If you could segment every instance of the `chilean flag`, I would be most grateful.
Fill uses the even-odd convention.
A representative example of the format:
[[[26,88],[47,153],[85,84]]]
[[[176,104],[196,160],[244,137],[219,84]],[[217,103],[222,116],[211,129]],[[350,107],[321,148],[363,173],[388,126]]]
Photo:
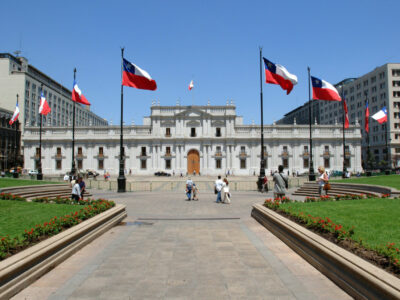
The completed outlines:
[[[43,92],[42,91],[41,96],[39,111],[39,114],[46,115],[51,112],[51,109],[48,104],[45,97],[44,96]]]
[[[157,85],[155,81],[151,77],[148,72],[131,63],[125,59],[123,59],[123,66],[122,85],[136,88],[138,89],[153,90],[153,91],[157,89]]]
[[[193,89],[194,85],[193,80],[191,80],[191,81],[188,88],[189,90],[189,91]]]
[[[16,121],[18,120],[19,115],[20,111],[19,108],[18,101],[17,101],[15,110],[12,117],[9,122],[9,125],[11,125]]]
[[[74,83],[72,94],[72,100],[79,103],[86,105],[91,105],[82,93],[77,84],[75,80]]]
[[[365,118],[365,130],[368,134],[369,130],[369,116],[370,116],[368,104],[368,99],[366,102]]]
[[[290,73],[287,70],[284,66],[277,64],[275,64],[265,58],[263,58],[264,62],[265,70],[266,83],[276,84],[280,85],[282,89],[287,91],[287,95],[289,94],[298,81],[297,76]]]
[[[341,97],[340,97],[338,92],[334,86],[326,81],[312,76],[311,77],[313,92],[313,99],[316,100],[340,101],[341,101]]]
[[[345,129],[349,128],[349,123],[348,110],[347,105],[345,99],[342,100],[344,100],[343,103],[345,115],[345,120],[344,127]]]
[[[372,118],[379,122],[381,124],[385,122],[387,122],[387,112],[386,107],[383,107],[382,110],[379,111],[372,116]]]

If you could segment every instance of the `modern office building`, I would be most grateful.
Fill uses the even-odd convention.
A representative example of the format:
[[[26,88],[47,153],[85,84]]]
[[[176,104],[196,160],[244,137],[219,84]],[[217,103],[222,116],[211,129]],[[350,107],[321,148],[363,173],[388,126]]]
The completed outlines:
[[[319,124],[321,123],[319,111],[320,109],[320,103],[321,101],[316,100],[309,101],[307,101],[304,105],[297,108],[284,115],[284,117],[276,122],[278,124],[294,124],[294,123],[302,125],[307,124],[309,124],[309,107],[311,104],[311,108],[312,124],[316,124],[315,123]]]
[[[352,78],[344,80],[336,85],[339,93],[343,94],[346,100],[348,108],[349,120],[351,124],[361,123],[363,161],[366,163],[367,159],[367,150],[369,146],[374,162],[374,168],[381,168],[385,166],[384,162],[389,162],[391,167],[400,167],[400,63],[387,63],[358,78]],[[335,124],[335,119],[342,123],[342,103],[337,102],[321,101],[320,110],[321,124]],[[365,130],[365,120],[366,100],[368,100],[370,117],[384,107],[387,109],[387,123],[381,124],[369,117],[369,135]]]
[[[27,59],[23,57],[16,57],[8,53],[0,53],[0,108],[13,111],[16,104],[16,95],[19,94],[19,105],[20,113],[19,120],[22,124],[22,132],[26,124],[30,126],[39,124],[39,116],[38,111],[40,103],[41,86],[43,83],[43,92],[51,108],[51,113],[43,117],[43,124],[46,126],[67,126],[72,123],[72,115],[73,103],[71,99],[71,91],[58,82],[28,63]],[[107,121],[90,111],[90,106],[84,106],[76,103],[76,125],[81,126],[107,126]]]
[[[155,103],[151,106],[151,115],[144,118],[143,125],[124,126],[124,144],[125,170],[136,175],[148,175],[160,171],[184,175],[194,173],[208,175],[228,174],[239,175],[259,174],[261,145],[260,139],[261,131],[260,125],[244,125],[243,117],[236,115],[236,106],[231,102],[224,106],[161,106]],[[280,125],[273,124],[264,126],[266,173],[277,170],[278,165],[282,164],[287,172],[304,173],[309,171],[309,126],[296,124]],[[75,129],[75,155],[77,169],[93,169],[101,173],[108,171],[112,174],[118,174],[120,146],[120,126],[102,126],[96,127],[80,126]],[[45,127],[42,142],[42,165],[44,174],[63,174],[71,170],[72,155],[71,143],[72,131],[70,127]],[[328,170],[342,170],[343,163],[342,125],[313,125],[313,156],[314,166],[324,165]],[[348,169],[354,172],[361,171],[361,141],[360,126],[354,125],[347,130],[347,143],[345,158]],[[38,126],[26,126],[24,135],[25,151],[25,168],[34,170],[37,166],[38,152]]]

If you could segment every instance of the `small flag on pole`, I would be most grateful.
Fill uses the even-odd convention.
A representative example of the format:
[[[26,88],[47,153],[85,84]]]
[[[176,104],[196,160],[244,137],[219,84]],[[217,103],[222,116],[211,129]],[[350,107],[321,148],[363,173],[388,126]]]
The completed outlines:
[[[191,81],[188,88],[190,92],[193,88],[194,86],[193,80],[191,80]]]
[[[151,77],[148,72],[140,68],[134,64],[123,58],[123,72],[122,85],[130,87],[133,87],[138,89],[153,90],[153,91],[157,89],[157,85],[155,81]]]
[[[41,97],[39,110],[39,114],[46,115],[51,112],[51,109],[48,104],[45,97],[44,98],[43,90],[41,93]]]
[[[382,110],[379,111],[372,116],[373,120],[374,119],[381,124],[385,122],[387,122],[387,112],[386,107],[383,107]]]
[[[18,101],[17,101],[15,110],[14,111],[13,115],[9,122],[9,125],[11,125],[16,121],[18,120],[19,115],[20,111],[19,108]]]
[[[72,94],[72,100],[78,103],[80,103],[86,105],[91,105],[82,93],[77,84],[75,80],[74,83]]]
[[[287,70],[284,66],[277,64],[274,63],[270,61],[265,58],[263,58],[265,69],[265,75],[266,83],[276,84],[281,86],[282,89],[287,91],[287,95],[289,94],[298,81],[297,76],[290,73]]]
[[[341,101],[341,97],[340,97],[338,92],[334,86],[328,82],[315,77],[311,76],[312,85],[313,93],[313,100],[320,100],[337,101]]]

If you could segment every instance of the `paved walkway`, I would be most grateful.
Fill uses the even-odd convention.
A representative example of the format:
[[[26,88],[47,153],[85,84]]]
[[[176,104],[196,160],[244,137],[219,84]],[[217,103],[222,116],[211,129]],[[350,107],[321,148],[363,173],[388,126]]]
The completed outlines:
[[[12,299],[350,299],[348,295],[312,267],[277,238],[250,217],[252,203],[261,203],[266,196],[253,192],[239,192],[234,194],[230,205],[214,203],[215,195],[210,193],[200,194],[200,201],[185,201],[184,193],[119,193],[94,191],[95,196],[111,199],[127,205],[128,216],[123,225],[116,226],[91,243],[17,295]]]

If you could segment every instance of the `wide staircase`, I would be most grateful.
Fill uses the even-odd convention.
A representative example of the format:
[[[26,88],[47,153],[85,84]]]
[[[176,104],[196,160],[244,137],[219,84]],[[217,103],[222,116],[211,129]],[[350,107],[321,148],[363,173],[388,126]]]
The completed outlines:
[[[71,198],[71,187],[67,184],[49,184],[47,185],[23,186],[17,187],[13,187],[5,188],[1,189],[0,193],[8,193],[22,197],[26,198],[29,202],[30,201],[35,198],[48,197],[46,198],[53,199],[59,197],[66,197]],[[86,190],[84,194],[84,198],[92,197],[92,194]]]
[[[380,197],[384,194],[393,194],[390,188],[380,186],[376,186],[357,184],[334,183],[330,182],[331,188],[332,189],[328,191],[328,195],[333,196],[350,194],[361,195],[361,194],[374,196],[375,197]],[[305,182],[300,188],[293,193],[293,195],[313,197],[319,197],[318,188],[318,183],[314,182]]]

